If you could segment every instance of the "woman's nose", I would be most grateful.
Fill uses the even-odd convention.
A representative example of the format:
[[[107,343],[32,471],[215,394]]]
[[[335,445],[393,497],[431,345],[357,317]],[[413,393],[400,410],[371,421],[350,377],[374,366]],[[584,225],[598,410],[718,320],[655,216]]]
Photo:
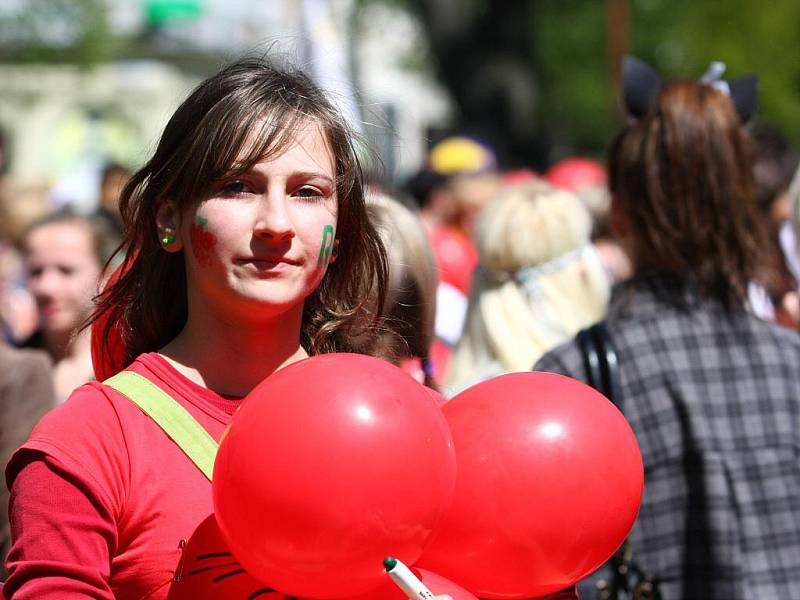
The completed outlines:
[[[289,212],[288,199],[283,189],[271,189],[263,196],[258,208],[258,215],[255,230],[257,236],[270,238],[285,239],[293,237],[295,233]]]
[[[46,269],[29,279],[29,286],[33,294],[38,298],[49,298],[56,294],[62,283],[60,277],[51,269]]]

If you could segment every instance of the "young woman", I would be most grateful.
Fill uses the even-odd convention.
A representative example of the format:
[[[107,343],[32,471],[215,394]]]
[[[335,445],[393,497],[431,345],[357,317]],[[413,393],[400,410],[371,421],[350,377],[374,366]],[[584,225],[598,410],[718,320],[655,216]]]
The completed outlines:
[[[432,350],[436,344],[434,326],[436,307],[436,292],[438,281],[436,262],[421,219],[394,198],[378,193],[369,193],[367,203],[367,209],[371,220],[379,232],[389,255],[389,282],[384,313],[388,327],[381,333],[376,354],[398,365],[426,386],[437,389],[438,385],[436,368],[442,368],[441,364],[432,362]]]
[[[201,84],[179,108],[167,125],[153,157],[125,186],[120,207],[126,230],[123,274],[101,294],[95,318],[103,317],[108,335],[114,330],[123,340],[125,369],[150,383],[187,411],[217,441],[243,396],[273,371],[310,355],[332,351],[370,352],[375,340],[372,331],[384,300],[387,271],[385,251],[365,211],[360,167],[345,122],[316,86],[302,73],[272,66],[262,60],[246,58]],[[46,598],[164,599],[180,557],[179,545],[212,510],[211,482],[149,416],[111,386],[96,381],[78,388],[68,401],[44,418],[10,462],[6,475],[11,488],[10,515],[13,539],[4,593],[13,599]]]
[[[29,349],[18,349],[7,345],[4,341],[0,340],[0,464],[5,465],[11,457],[12,453],[27,439],[38,420],[55,406],[55,396],[53,388],[52,365],[44,351]],[[0,516],[0,556],[5,557],[10,547],[11,538],[7,515],[4,511]],[[9,494],[5,482],[0,482],[0,506],[7,507]],[[0,566],[0,580],[5,579],[6,574],[4,566]]]
[[[92,298],[96,295],[105,263],[114,253],[120,239],[107,223],[97,218],[82,216],[66,211],[47,216],[31,225],[22,239],[29,286],[38,306],[39,328],[24,346],[46,349],[54,364],[53,374],[57,402],[63,402],[76,387],[94,379],[90,348],[90,331],[78,331],[93,310]]]
[[[633,257],[634,278],[613,288],[606,324],[617,353],[619,376],[616,398],[634,430],[642,453],[647,481],[641,509],[630,537],[634,561],[659,584],[662,598],[748,599],[793,597],[800,588],[800,472],[796,458],[800,442],[800,338],[797,333],[761,320],[747,311],[747,287],[757,270],[765,238],[755,202],[751,142],[743,125],[756,94],[742,82],[678,81],[652,87],[659,77],[649,74],[632,83],[630,93],[639,92],[635,121],[620,133],[610,149],[609,166],[613,224]],[[535,368],[587,379],[584,359],[577,339],[546,354]]]
[[[544,353],[568,339],[582,328],[603,317],[608,299],[609,280],[590,241],[591,219],[589,212],[571,191],[555,189],[543,181],[534,181],[504,189],[479,214],[475,232],[475,240],[481,263],[474,276],[463,334],[455,349],[448,379],[451,392],[457,392],[479,381],[508,372],[529,370]]]

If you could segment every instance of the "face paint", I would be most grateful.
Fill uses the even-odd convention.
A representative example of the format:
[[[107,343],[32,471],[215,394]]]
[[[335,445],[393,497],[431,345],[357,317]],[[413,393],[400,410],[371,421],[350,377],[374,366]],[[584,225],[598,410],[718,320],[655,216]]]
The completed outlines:
[[[334,244],[334,236],[335,232],[332,225],[324,225],[322,235],[322,240],[317,266],[320,267],[324,267],[329,263],[331,254]]]
[[[211,261],[211,253],[217,242],[217,238],[211,233],[205,230],[204,227],[208,222],[205,218],[198,214],[195,218],[195,222],[191,224],[190,233],[190,239],[193,253],[199,265],[204,266],[208,266]]]
[[[211,515],[197,527],[187,544],[182,544],[182,555],[170,588],[167,600],[195,600],[199,598],[227,598],[233,600],[290,600],[286,596],[266,586],[246,572],[230,553],[217,526],[215,518]]]

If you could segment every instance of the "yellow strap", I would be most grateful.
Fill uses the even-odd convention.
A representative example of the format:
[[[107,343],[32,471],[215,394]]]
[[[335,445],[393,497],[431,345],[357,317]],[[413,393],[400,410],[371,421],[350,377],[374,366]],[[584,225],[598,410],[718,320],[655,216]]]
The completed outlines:
[[[158,424],[210,481],[212,481],[213,467],[218,445],[206,430],[175,400],[155,384],[139,374],[129,371],[123,371],[102,382],[127,397]]]

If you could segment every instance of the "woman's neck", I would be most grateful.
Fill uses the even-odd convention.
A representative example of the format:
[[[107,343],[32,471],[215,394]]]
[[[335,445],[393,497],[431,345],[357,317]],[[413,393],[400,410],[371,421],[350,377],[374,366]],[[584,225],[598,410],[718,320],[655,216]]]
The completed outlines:
[[[93,379],[94,373],[91,355],[91,333],[89,328],[74,334],[53,333],[45,334],[45,346],[53,361],[53,380],[57,401],[62,403],[75,388]]]
[[[89,329],[85,329],[76,333],[72,331],[45,331],[43,334],[44,344],[47,351],[50,355],[54,364],[57,364],[64,360],[84,355],[90,352],[91,344],[91,334]]]
[[[223,395],[243,397],[253,389],[259,382],[278,369],[308,356],[299,341],[302,318],[302,305],[269,319],[262,321],[238,322],[231,317],[215,318],[190,309],[187,324],[177,337],[160,351],[181,373],[196,383]]]

